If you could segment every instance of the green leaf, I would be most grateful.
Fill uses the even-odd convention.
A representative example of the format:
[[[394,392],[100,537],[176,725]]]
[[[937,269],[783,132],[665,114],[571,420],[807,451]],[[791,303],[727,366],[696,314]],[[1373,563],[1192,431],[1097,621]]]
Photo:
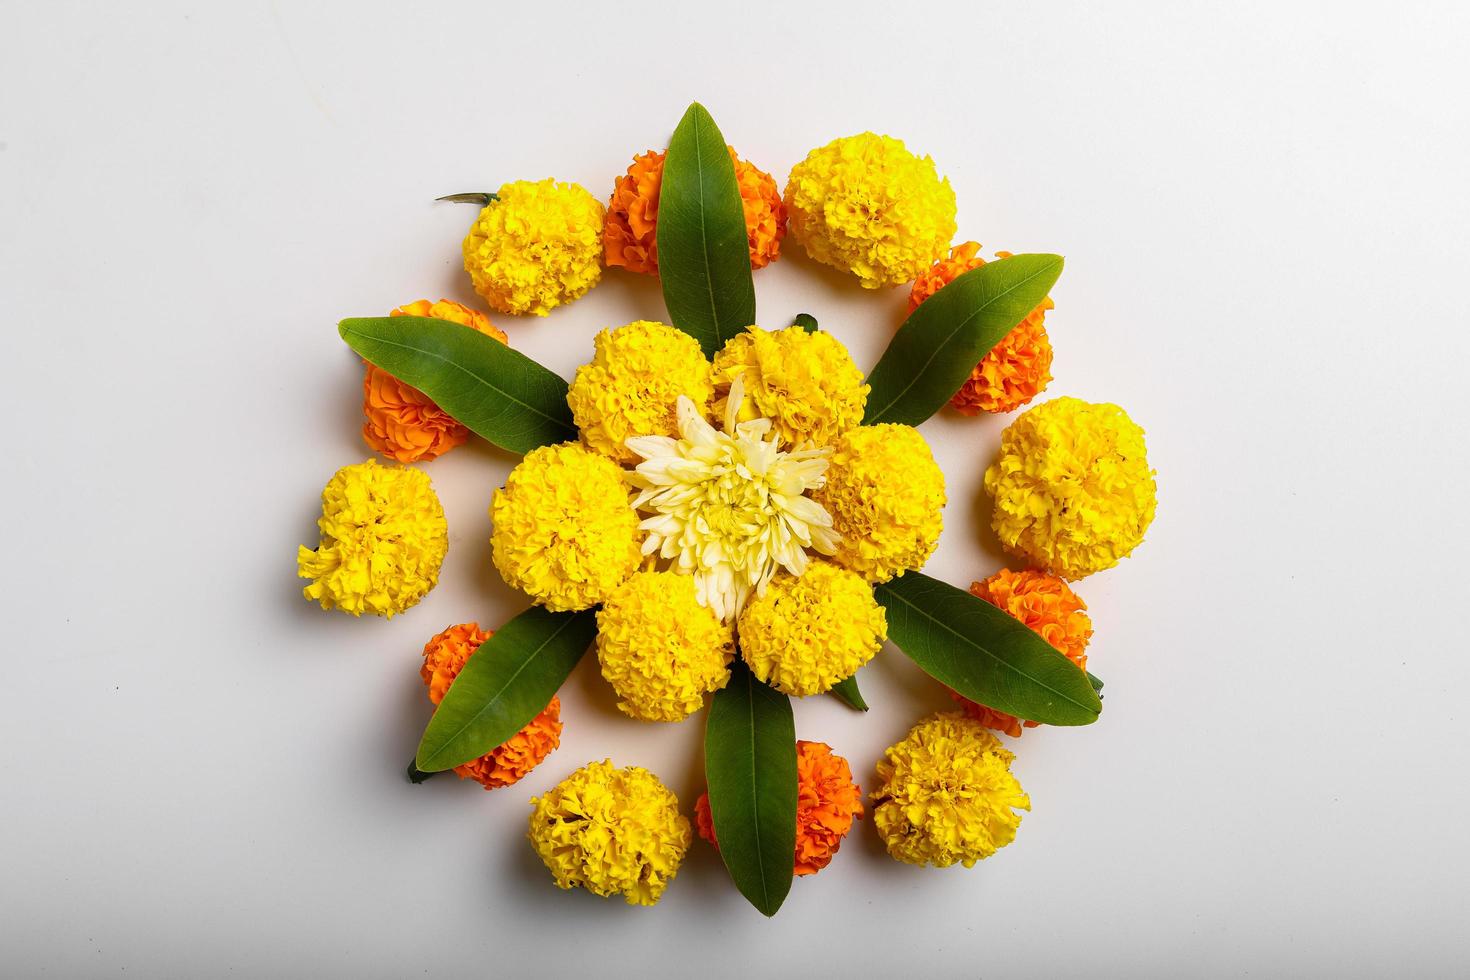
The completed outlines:
[[[806,332],[811,333],[817,332],[819,328],[817,319],[810,314],[800,313],[794,319],[792,325],[800,328]]]
[[[396,378],[424,392],[449,415],[491,443],[522,455],[540,446],[577,439],[577,432],[566,400],[568,385],[563,379],[531,359],[479,331],[442,319],[401,316],[345,319],[338,328],[343,339],[359,355]]]
[[[418,768],[415,760],[408,765],[406,772],[407,779],[414,784],[420,784],[438,774],[435,772],[426,772]]]
[[[592,610],[557,613],[533,606],[501,627],[470,656],[433,715],[418,748],[413,766],[424,772],[443,771],[477,758],[504,743],[542,711],[591,644],[597,631]]]
[[[918,425],[934,414],[958,391],[990,349],[1044,300],[1062,271],[1062,256],[1045,254],[1023,254],[997,260],[961,275],[920,304],[902,325],[867,379],[871,387],[863,424],[889,422]]]
[[[853,709],[866,712],[869,708],[862,695],[857,683],[855,674],[836,684],[827,692]]]
[[[706,722],[705,767],[712,818],[720,853],[738,889],[762,914],[773,916],[787,896],[794,872],[797,795],[796,741],[793,714],[788,698],[758,681],[738,658],[732,665],[730,682],[713,696]]]
[[[674,325],[697,338],[706,356],[712,357],[730,338],[755,323],[755,300],[744,212],[733,165],[723,136],[705,108],[696,102],[689,107],[672,136],[665,161],[659,198],[656,234],[660,277],[667,308]]]
[[[493,201],[498,200],[498,194],[489,192],[466,192],[442,196],[434,199],[438,202],[469,203],[476,204],[483,208]]]
[[[1087,678],[1094,691],[1098,694],[1101,700],[1104,682],[1099,678],[1087,671]]]
[[[889,638],[925,672],[971,700],[1022,718],[1053,725],[1073,726],[1093,723],[1101,712],[1101,702],[1086,673],[1029,628],[1000,609],[962,590],[913,571],[875,588],[875,596],[886,610]]]

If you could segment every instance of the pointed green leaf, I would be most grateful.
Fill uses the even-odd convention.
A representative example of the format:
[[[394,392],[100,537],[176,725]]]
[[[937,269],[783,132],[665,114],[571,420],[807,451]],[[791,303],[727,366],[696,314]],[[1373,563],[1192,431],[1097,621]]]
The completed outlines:
[[[859,689],[855,674],[836,684],[827,692],[853,709],[866,712],[869,708]]]
[[[1088,725],[1098,718],[1102,704],[1086,673],[1028,627],[998,608],[968,592],[911,571],[898,578],[875,586],[875,596],[886,610],[890,639],[928,674],[971,700],[1024,719],[1062,726]]]
[[[1087,679],[1101,700],[1104,682],[1090,672],[1087,672]]]
[[[918,425],[937,412],[959,389],[992,347],[1044,300],[1062,271],[1063,257],[1049,254],[1025,254],[999,259],[962,274],[920,304],[900,328],[867,379],[870,386],[864,424],[889,422]]]
[[[501,627],[470,656],[433,715],[419,745],[413,766],[424,772],[443,771],[477,758],[509,740],[547,706],[592,642],[597,632],[593,610],[557,613],[533,606]]]
[[[722,858],[740,892],[763,914],[773,916],[788,894],[794,872],[797,795],[796,742],[793,715],[788,698],[758,681],[738,658],[732,665],[730,682],[712,698],[706,724],[705,766],[712,819]]]
[[[659,198],[656,233],[660,280],[672,324],[697,338],[706,356],[712,357],[730,338],[755,323],[755,299],[743,207],[733,165],[723,136],[704,107],[696,103],[690,105],[671,138],[665,161]]]
[[[452,417],[494,445],[523,455],[540,446],[577,439],[577,432],[566,400],[568,385],[562,378],[520,353],[474,329],[442,319],[402,316],[346,319],[339,326],[340,335],[356,353],[394,377],[422,391]]]

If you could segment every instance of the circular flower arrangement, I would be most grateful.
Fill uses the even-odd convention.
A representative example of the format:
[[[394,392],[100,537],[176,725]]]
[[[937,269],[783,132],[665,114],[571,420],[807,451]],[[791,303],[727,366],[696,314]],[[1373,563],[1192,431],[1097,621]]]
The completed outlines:
[[[946,480],[918,426],[946,404],[962,414],[1011,412],[1035,398],[1051,380],[1052,349],[1044,324],[1061,257],[999,253],[986,263],[974,241],[955,245],[955,194],[932,160],[871,132],[830,142],[793,168],[783,196],[771,176],[739,158],[696,103],[662,152],[645,152],[616,180],[606,209],[583,188],[553,180],[508,182],[495,193],[450,196],[481,205],[462,248],[473,289],[499,313],[542,316],[589,291],[607,266],[659,277],[672,323],[645,319],[601,330],[570,384],[514,350],[485,314],[448,301],[409,303],[387,317],[343,320],[340,335],[365,360],[363,439],[396,465],[359,464],[342,468],[324,490],[320,546],[297,553],[307,598],[354,615],[403,613],[434,586],[449,537],[426,473],[416,468],[475,435],[522,457],[489,501],[493,566],[532,606],[490,632],[471,622],[450,626],[427,640],[419,673],[434,708],[408,775],[417,782],[448,769],[491,790],[514,785],[558,748],[563,723],[557,689],[590,647],[623,715],[642,722],[676,723],[705,709],[705,790],[690,811],[648,770],[593,761],[532,801],[528,838],[558,886],[653,905],[673,880],[695,834],[717,848],[738,890],[768,916],[782,904],[793,879],[826,868],[865,810],[850,764],[825,743],[796,739],[792,700],[829,693],[866,711],[855,675],[889,642],[950,691],[962,709],[922,720],[876,764],[870,822],[894,859],[912,864],[972,865],[1013,841],[1029,801],[995,732],[1018,737],[1026,726],[1087,724],[1099,718],[1101,682],[1085,669],[1091,619],[1067,581],[1113,566],[1139,544],[1154,514],[1156,489],[1140,430],[1120,408],[1058,397],[1017,417],[983,476],[998,538],[1028,569],[999,571],[964,592],[921,573],[942,532]],[[808,254],[874,288],[911,283],[909,313],[880,361],[865,374],[841,342],[804,314],[787,326],[757,326],[751,272],[777,259],[787,226]]]

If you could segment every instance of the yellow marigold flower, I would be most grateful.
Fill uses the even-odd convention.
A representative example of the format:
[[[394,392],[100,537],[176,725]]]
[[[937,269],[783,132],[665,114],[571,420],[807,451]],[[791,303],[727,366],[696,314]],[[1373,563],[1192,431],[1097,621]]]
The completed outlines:
[[[815,492],[813,498],[830,512],[834,531],[841,536],[834,560],[873,581],[886,581],[904,572],[921,568],[935,549],[942,529],[942,509],[946,502],[944,477],[923,437],[911,426],[886,423],[852,429],[839,438],[834,447],[825,487]]]
[[[466,441],[470,431],[442,410],[425,394],[370,363],[365,362],[363,438],[372,449],[403,463],[432,460]],[[449,300],[434,302],[420,300],[392,310],[390,315],[439,318],[475,329],[503,343],[509,343],[505,333],[491,323],[485,314]]]
[[[608,206],[603,236],[605,262],[608,267],[621,267],[647,275],[658,275],[656,226],[662,175],[666,152],[648,151],[634,158],[625,175],[618,177]],[[758,270],[778,258],[781,241],[786,232],[786,210],[772,175],[739,158],[732,147],[727,147],[733,161],[744,212],[752,267]]]
[[[538,182],[518,181],[506,184],[481,212],[463,242],[464,265],[478,294],[494,309],[504,313],[546,315],[553,308],[577,299],[599,281],[601,269],[603,206],[581,185],[546,179]]]
[[[792,446],[808,443],[825,448],[842,432],[861,423],[869,388],[844,345],[829,333],[821,331],[809,333],[797,326],[771,332],[753,326],[731,338],[713,359],[717,401],[712,408],[716,415],[724,415],[731,385],[737,376],[744,379],[745,404],[739,419],[769,418],[784,444]]]
[[[712,610],[700,604],[692,576],[673,572],[641,571],[633,574],[609,596],[597,614],[597,651],[602,674],[620,698],[619,707],[625,714],[643,721],[680,721],[702,707],[705,694],[723,687],[729,679],[728,663],[733,652],[732,631]]]
[[[915,157],[899,140],[869,132],[835,140],[813,151],[791,171],[785,194],[791,232],[815,260],[856,275],[864,287],[894,286],[913,280],[944,252],[956,232],[956,200],[948,180],[940,178],[931,157]]]
[[[367,612],[388,617],[412,607],[434,586],[448,546],[447,526],[441,506],[426,474],[413,468],[380,466],[371,460],[340,468],[322,492],[322,514],[318,522],[322,540],[315,550],[302,546],[298,550],[299,577],[313,579],[302,593],[326,609],[338,608],[355,616]]]
[[[614,768],[607,760],[580,768],[542,797],[533,798],[528,835],[534,848],[563,890],[579,886],[603,897],[622,894],[630,905],[654,905],[677,872],[691,841],[690,821],[680,813],[676,796],[654,775],[641,767]]]
[[[763,595],[749,601],[738,621],[741,654],[757,678],[792,696],[806,696],[827,691],[834,683],[852,675],[878,652],[886,638],[886,615],[875,599],[870,585],[855,573],[823,561],[815,561],[799,577],[783,574],[773,579]]]
[[[615,329],[604,329],[594,338],[594,359],[578,369],[566,397],[585,445],[624,464],[631,464],[639,458],[624,444],[631,436],[673,436],[678,433],[676,400],[682,395],[691,399],[701,415],[707,415],[713,391],[710,366],[694,337],[666,324],[640,320]]]
[[[1044,324],[1045,313],[1055,307],[1048,296],[988,352],[950,401],[950,406],[964,415],[1010,412],[1029,402],[1051,382],[1052,349]],[[967,242],[951,249],[949,257],[939,261],[915,281],[911,289],[909,307],[910,313],[925,300],[960,275],[985,264],[985,260],[978,255],[979,243]],[[1009,252],[998,252],[997,257],[1009,257]]]
[[[1066,396],[1030,409],[1017,418],[1002,434],[999,459],[985,472],[985,489],[994,499],[993,527],[1005,548],[1066,579],[1074,580],[1115,565],[1141,542],[1156,510],[1155,473],[1148,466],[1143,431],[1118,405],[1089,403]]]
[[[1015,809],[1030,810],[1030,800],[1009,768],[1014,757],[984,725],[957,712],[936,714],[916,725],[902,741],[890,747],[877,765],[878,786],[872,793],[875,825],[891,856],[906,863],[946,867],[960,861],[968,868],[1014,840],[1021,818]]]
[[[510,472],[505,487],[495,492],[491,507],[493,561],[507,583],[527,593],[534,601],[554,611],[581,610],[601,602],[634,570],[640,561],[638,519],[630,504],[621,470],[610,460],[571,442],[534,449]]]
[[[1006,612],[1035,632],[1085,671],[1087,662],[1086,648],[1093,631],[1085,602],[1060,578],[1032,569],[1019,572],[1003,569],[985,580],[972,583],[969,592]],[[950,692],[966,714],[991,728],[1019,738],[1023,727],[1035,727],[1040,723],[1025,720],[969,700],[954,692]]]

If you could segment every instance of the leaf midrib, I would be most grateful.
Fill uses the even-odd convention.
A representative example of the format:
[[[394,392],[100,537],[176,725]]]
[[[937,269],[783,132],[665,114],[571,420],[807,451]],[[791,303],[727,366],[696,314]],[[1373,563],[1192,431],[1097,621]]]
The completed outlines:
[[[747,672],[745,678],[747,686],[747,708],[749,719],[749,751],[750,763],[749,768],[753,807],[755,811],[753,823],[757,860],[762,896],[762,912],[770,901],[769,889],[765,873],[765,857],[761,843],[761,807],[756,778],[756,752],[754,690],[754,676]]]
[[[909,382],[893,396],[885,406],[872,416],[870,424],[881,422],[885,414],[912,389],[939,355],[968,324],[987,310],[991,305],[1049,271],[1052,263],[1044,267],[993,296],[963,319],[944,340],[934,346],[921,368],[913,373]]]
[[[1005,669],[1045,690],[1049,691],[1062,700],[1095,715],[1099,713],[1090,705],[1078,701],[1032,675],[1023,672],[969,636],[954,629],[943,621],[926,612],[884,583],[878,587],[916,613],[955,636],[968,645],[978,650]]]
[[[447,365],[468,375],[481,384],[534,414],[564,429],[575,436],[576,430],[562,419],[548,414],[539,408],[520,399],[508,391],[453,360],[434,351],[365,333],[350,327],[343,327],[344,332],[381,344],[406,350],[421,354]]]
[[[693,142],[696,160],[696,172],[698,176],[699,192],[697,196],[698,204],[701,251],[704,259],[706,284],[714,333],[714,346],[718,349],[723,346],[720,317],[714,291],[714,278],[712,274],[712,262],[707,231],[705,197],[705,175],[703,167],[702,148],[700,144],[700,116],[697,112],[691,119]]]
[[[485,701],[476,713],[442,742],[440,746],[430,758],[424,760],[426,765],[419,768],[432,768],[432,764],[444,750],[481,719],[502,696],[518,676],[540,655],[541,651],[575,621],[577,617],[573,616],[564,620],[560,625],[529,653],[517,668],[507,678],[501,688]]]

